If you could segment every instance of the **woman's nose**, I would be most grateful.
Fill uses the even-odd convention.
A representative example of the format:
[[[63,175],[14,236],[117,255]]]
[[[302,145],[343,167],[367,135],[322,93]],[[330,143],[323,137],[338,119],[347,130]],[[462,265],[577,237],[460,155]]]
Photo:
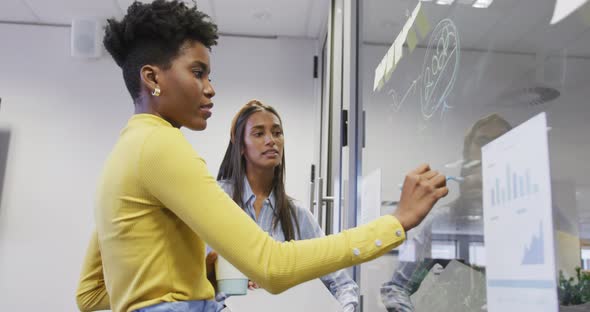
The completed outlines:
[[[274,136],[271,134],[267,135],[266,136],[266,144],[274,145],[276,144]]]
[[[216,93],[213,87],[211,82],[209,80],[204,90],[204,94],[209,98],[210,98],[214,97]]]

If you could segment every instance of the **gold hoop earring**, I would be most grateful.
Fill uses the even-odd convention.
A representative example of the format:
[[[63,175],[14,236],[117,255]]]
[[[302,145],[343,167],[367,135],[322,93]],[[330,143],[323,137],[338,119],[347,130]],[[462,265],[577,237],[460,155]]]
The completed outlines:
[[[160,96],[161,92],[161,88],[160,90],[159,86],[156,86],[154,90],[153,90],[151,94],[156,97]]]

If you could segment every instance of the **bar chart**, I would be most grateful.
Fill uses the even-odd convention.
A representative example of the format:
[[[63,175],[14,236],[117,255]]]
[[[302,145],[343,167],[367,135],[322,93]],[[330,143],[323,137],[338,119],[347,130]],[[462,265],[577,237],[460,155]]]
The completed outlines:
[[[494,186],[489,190],[490,194],[491,204],[492,207],[505,205],[511,201],[533,195],[539,192],[539,185],[532,180],[530,169],[526,169],[523,173],[519,173],[512,170],[510,164],[505,164],[505,177],[501,179],[496,176]]]

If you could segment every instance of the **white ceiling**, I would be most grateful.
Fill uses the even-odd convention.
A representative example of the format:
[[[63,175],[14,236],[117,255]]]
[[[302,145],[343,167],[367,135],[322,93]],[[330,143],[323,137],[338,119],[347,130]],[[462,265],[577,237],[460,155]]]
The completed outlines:
[[[328,19],[329,0],[197,0],[197,7],[211,16],[213,20],[217,23],[222,34],[246,35],[255,36],[280,36],[310,38],[317,38],[324,29]],[[0,0],[0,21],[13,22],[69,25],[74,18],[96,18],[103,19],[111,17],[122,17],[127,8],[134,0]],[[183,1],[192,5],[192,0]],[[151,0],[143,0],[139,2],[151,2]]]
[[[480,9],[464,4],[475,0],[457,0],[452,6],[438,5],[433,2],[423,2],[423,9],[429,21],[433,23],[447,17],[453,20],[457,26],[461,36],[461,43],[462,49],[473,49],[488,50],[492,41],[494,50],[522,53],[534,53],[539,50],[552,51],[567,47],[569,55],[584,56],[590,56],[590,17],[585,18],[575,13],[556,25],[549,24],[555,4],[555,0],[494,0],[490,8]],[[372,0],[363,2],[363,19],[363,38],[365,42],[391,44],[401,29],[406,20],[406,10],[413,10],[418,0]]]

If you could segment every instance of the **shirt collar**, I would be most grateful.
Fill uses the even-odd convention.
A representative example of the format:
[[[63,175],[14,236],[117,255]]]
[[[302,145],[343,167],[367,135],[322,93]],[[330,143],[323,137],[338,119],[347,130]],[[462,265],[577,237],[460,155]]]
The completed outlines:
[[[244,178],[243,187],[244,185],[243,193],[242,202],[246,205],[256,197],[252,190],[248,180],[246,176]],[[270,194],[266,201],[270,204],[271,209],[275,210],[274,209],[276,202],[276,198],[274,190],[273,189]]]

